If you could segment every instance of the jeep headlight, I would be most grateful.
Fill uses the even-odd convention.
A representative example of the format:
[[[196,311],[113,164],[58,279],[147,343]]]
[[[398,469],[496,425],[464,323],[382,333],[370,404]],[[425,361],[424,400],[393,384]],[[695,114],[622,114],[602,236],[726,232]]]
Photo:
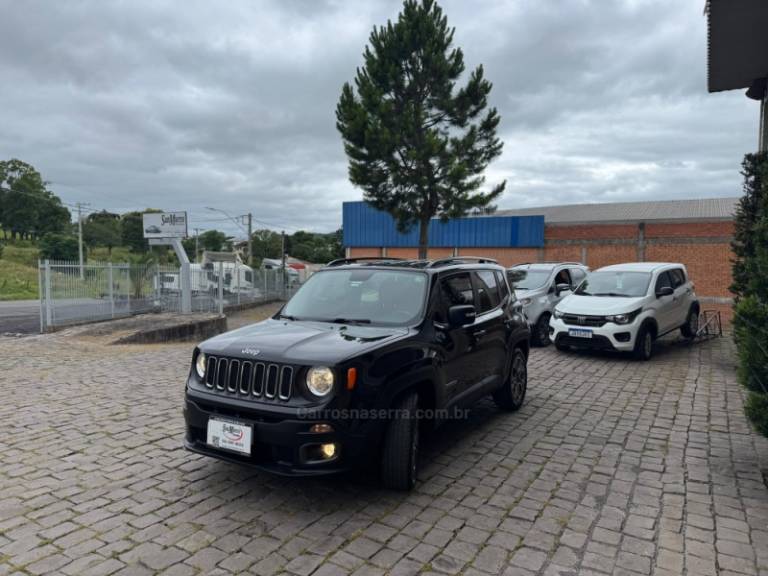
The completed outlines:
[[[205,352],[200,351],[197,356],[195,363],[195,368],[196,372],[200,379],[205,379],[207,359]]]
[[[317,366],[309,369],[306,376],[306,384],[311,393],[319,397],[325,397],[332,391],[334,384],[334,373],[330,368],[322,366]]]
[[[527,306],[531,304],[532,300],[531,298],[524,298],[520,299],[521,306]]]

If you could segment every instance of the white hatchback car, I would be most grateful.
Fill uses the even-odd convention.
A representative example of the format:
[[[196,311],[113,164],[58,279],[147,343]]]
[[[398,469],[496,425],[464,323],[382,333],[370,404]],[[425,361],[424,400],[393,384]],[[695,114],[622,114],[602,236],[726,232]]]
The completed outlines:
[[[680,328],[684,337],[693,338],[697,335],[700,307],[684,265],[672,263],[628,263],[604,267],[590,273],[574,292],[557,305],[550,321],[550,337],[558,349],[581,348],[632,351],[637,358],[647,360],[652,356],[654,339]]]

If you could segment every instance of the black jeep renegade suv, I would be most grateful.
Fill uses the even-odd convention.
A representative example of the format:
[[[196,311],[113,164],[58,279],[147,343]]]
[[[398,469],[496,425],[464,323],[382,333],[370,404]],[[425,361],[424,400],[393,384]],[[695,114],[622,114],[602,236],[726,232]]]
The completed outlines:
[[[452,258],[435,261],[408,261],[389,259],[346,259],[335,261],[314,275],[272,319],[206,340],[195,350],[185,393],[186,447],[194,452],[290,475],[325,474],[344,470],[373,456],[380,459],[381,478],[388,487],[408,489],[415,485],[420,423],[436,424],[490,393],[501,408],[514,411],[523,404],[527,384],[528,328],[506,280],[506,271],[492,260],[480,258]]]

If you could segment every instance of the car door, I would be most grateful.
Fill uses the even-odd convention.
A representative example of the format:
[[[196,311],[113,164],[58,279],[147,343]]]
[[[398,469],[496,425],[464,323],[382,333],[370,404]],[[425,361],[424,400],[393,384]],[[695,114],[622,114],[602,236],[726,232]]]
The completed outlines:
[[[660,334],[670,331],[676,327],[676,298],[674,294],[660,297],[656,296],[657,301],[656,305],[657,313],[656,318]],[[663,271],[658,276],[655,283],[654,291],[656,295],[661,288],[667,287],[672,288],[672,280],[670,275],[667,271]]]
[[[493,270],[477,270],[472,273],[472,279],[475,289],[477,305],[477,314],[474,325],[475,329],[473,333],[475,349],[478,361],[478,385],[482,388],[488,387],[492,388],[496,386],[504,373],[506,358],[506,316],[501,304],[501,294],[496,275]]]
[[[570,283],[572,293],[583,280],[586,276],[586,271],[582,268],[573,267],[569,269],[570,278],[571,282]]]
[[[572,287],[572,283],[571,276],[568,269],[564,268],[556,273],[552,281],[548,294],[548,298],[550,302],[549,309],[551,312],[558,303],[570,293],[569,291],[565,291],[558,294],[557,291],[557,286],[560,284],[566,284],[570,287]]]
[[[476,305],[474,290],[469,272],[448,273],[438,279],[438,299],[433,317],[436,331],[435,336],[443,357],[442,367],[448,402],[455,401],[470,388],[479,380],[479,364],[474,334],[475,328],[474,323],[455,327],[448,324],[448,308],[457,305]]]
[[[686,321],[692,298],[692,290],[687,282],[684,271],[680,268],[676,268],[669,271],[673,289],[675,290],[675,326],[682,326]]]

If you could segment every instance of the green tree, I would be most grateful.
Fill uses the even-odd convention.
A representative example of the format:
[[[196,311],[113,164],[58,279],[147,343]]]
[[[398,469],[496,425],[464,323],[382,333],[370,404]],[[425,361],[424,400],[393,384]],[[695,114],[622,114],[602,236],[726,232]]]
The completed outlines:
[[[465,69],[462,49],[453,46],[454,29],[449,27],[441,8],[432,0],[406,0],[397,21],[374,29],[364,53],[364,67],[356,72],[355,89],[348,83],[344,85],[337,109],[337,124],[349,162],[350,181],[363,189],[365,200],[375,207],[392,214],[402,232],[419,224],[419,256],[426,259],[430,219],[438,215],[442,219],[461,216],[474,209],[486,207],[503,193],[504,180],[487,192],[479,192],[485,181],[483,173],[491,161],[501,154],[502,144],[496,134],[500,118],[495,108],[486,109],[492,84],[484,78],[482,65],[472,71],[463,87],[456,86]]]
[[[120,222],[122,245],[128,247],[133,253],[140,254],[147,252],[149,246],[147,241],[144,237],[143,218],[143,213],[157,213],[162,211],[157,209],[147,209],[143,211],[136,211],[125,213],[121,216]]]
[[[61,200],[47,189],[46,184],[41,175],[33,166],[18,159],[12,159],[7,161],[0,161],[0,223],[6,235],[9,231],[12,238],[36,238],[50,232],[64,232],[71,221],[71,216],[68,210],[61,204]]]
[[[101,211],[89,215],[83,224],[83,237],[86,244],[91,247],[100,246],[107,248],[109,256],[111,257],[113,247],[120,245],[122,240],[121,229],[121,220],[119,215],[105,211]]]
[[[768,436],[768,153],[747,154],[743,163],[744,193],[737,210],[733,245],[733,250],[736,257],[733,261],[733,281],[732,290],[736,297],[734,321],[734,337],[737,344],[739,381],[749,390],[745,410],[747,415],[761,433]]]
[[[281,234],[267,229],[260,229],[253,232],[252,236],[253,256],[253,266],[259,265],[264,258],[280,258],[282,253],[282,241]]]
[[[761,214],[768,209],[765,205],[768,201],[768,193],[765,189],[768,185],[768,153],[763,152],[754,154],[746,154],[742,164],[742,175],[744,179],[743,190],[744,194],[739,201],[735,216],[735,227],[732,248],[735,257],[732,270],[733,282],[730,289],[739,299],[747,293],[750,276],[749,265],[750,261],[755,255],[757,245],[754,232]]]
[[[40,241],[39,248],[40,258],[45,259],[65,261],[79,261],[79,252],[78,241],[76,237],[64,234],[48,233]]]
[[[228,247],[230,240],[228,236],[223,232],[216,230],[208,230],[199,235],[199,247],[201,251],[205,250],[210,251],[221,251]]]

